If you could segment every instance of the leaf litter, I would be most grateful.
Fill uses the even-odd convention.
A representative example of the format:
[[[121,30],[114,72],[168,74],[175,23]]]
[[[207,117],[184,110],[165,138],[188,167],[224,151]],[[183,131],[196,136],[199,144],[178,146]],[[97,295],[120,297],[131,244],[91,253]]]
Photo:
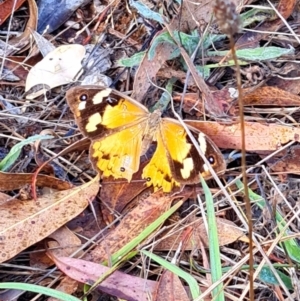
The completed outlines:
[[[201,287],[201,299],[212,300],[212,286],[222,282],[227,300],[249,295],[245,274],[249,272],[247,257],[249,249],[247,222],[243,191],[239,182],[241,162],[241,128],[236,96],[232,91],[237,88],[236,70],[228,44],[228,39],[213,19],[213,1],[205,1],[201,4],[183,1],[181,9],[176,1],[153,6],[149,1],[129,1],[128,7],[120,0],[102,6],[98,1],[85,3],[70,15],[68,22],[44,33],[44,38],[51,40],[56,52],[60,49],[83,49],[76,60],[73,53],[57,59],[60,69],[51,60],[44,64],[42,56],[47,56],[38,40],[33,46],[31,37],[39,27],[36,1],[29,0],[27,6],[18,1],[13,15],[6,7],[12,7],[13,0],[0,2],[1,38],[0,43],[1,65],[0,110],[0,165],[4,166],[0,176],[1,202],[1,260],[10,273],[1,272],[3,282],[16,280],[18,269],[14,265],[19,258],[32,256],[36,246],[45,246],[36,263],[42,262],[47,254],[65,276],[61,282],[53,287],[72,294],[81,289],[71,279],[94,285],[102,276],[104,281],[98,286],[98,291],[129,300],[147,300],[148,293],[156,300],[165,300],[167,296],[190,300],[190,295],[183,292],[184,283],[173,273],[152,261],[143,259],[138,251],[145,248],[166,259],[172,258],[179,247],[180,259],[173,263],[185,272],[192,272]],[[297,63],[299,39],[293,29],[298,20],[296,1],[279,1],[276,6],[258,1],[236,1],[235,4],[241,19],[240,32],[234,36],[236,52],[241,70],[246,140],[245,151],[252,205],[253,232],[256,240],[254,263],[254,299],[292,300],[290,292],[298,292],[290,280],[295,276],[291,271],[298,263],[298,199],[299,183],[297,175],[300,171],[298,156],[299,131],[298,127],[299,107]],[[100,186],[88,158],[88,141],[81,141],[72,115],[66,105],[64,97],[69,87],[80,83],[112,85],[120,91],[132,91],[132,96],[152,107],[161,95],[160,87],[164,88],[175,75],[177,80],[171,91],[175,101],[175,110],[182,112],[185,120],[209,136],[221,149],[228,162],[228,169],[222,179],[230,194],[230,201],[213,180],[208,183],[214,199],[218,239],[221,246],[223,279],[211,281],[210,274],[214,267],[210,264],[208,255],[215,250],[207,248],[208,236],[213,235],[207,227],[204,197],[199,204],[196,195],[203,196],[202,187],[187,187],[172,196],[153,194],[151,189],[146,189],[138,172],[130,183],[106,178]],[[132,248],[133,255],[117,263],[119,271],[110,266],[114,254],[132,241],[179,199],[184,200],[181,208],[168,219],[160,230],[155,230],[136,247]],[[56,135],[37,147],[33,140],[45,129],[51,129]],[[67,231],[59,237],[54,234],[71,219],[81,225],[72,229],[74,237]],[[26,91],[36,85],[46,89],[34,99],[25,100]],[[37,187],[32,186],[33,173],[42,163],[58,154],[37,176]],[[39,273],[33,273],[29,283],[48,285],[40,280]],[[37,69],[52,73],[44,80]],[[89,203],[100,190],[100,202]],[[32,189],[38,192],[37,202],[32,200]],[[31,263],[22,267],[30,269],[35,265]],[[73,259],[67,256],[79,256],[84,259]],[[265,215],[264,210],[269,210],[271,214]],[[58,69],[68,73],[56,73]],[[83,218],[90,214],[95,218]],[[54,253],[58,247],[62,253]],[[165,113],[172,116],[171,109]],[[108,268],[101,265],[106,261]],[[170,284],[177,288],[172,291]],[[77,255],[72,254],[77,247]]]

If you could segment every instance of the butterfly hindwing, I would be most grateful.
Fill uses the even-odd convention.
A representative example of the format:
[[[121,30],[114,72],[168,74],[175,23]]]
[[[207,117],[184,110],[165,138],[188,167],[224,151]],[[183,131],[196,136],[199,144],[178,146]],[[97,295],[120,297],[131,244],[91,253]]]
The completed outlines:
[[[204,161],[200,156],[198,151],[194,145],[181,124],[175,120],[167,118],[163,118],[158,128],[156,135],[157,145],[157,149],[149,163],[144,169],[143,173],[143,177],[148,179],[148,184],[158,188],[161,187],[168,189],[170,187],[178,186],[181,184],[194,184],[200,182],[200,174],[207,179],[211,177],[211,175]],[[216,146],[207,136],[193,128],[189,127],[190,130],[195,139],[199,144],[202,151],[211,164],[214,169],[217,173],[225,171],[225,163],[221,153]]]

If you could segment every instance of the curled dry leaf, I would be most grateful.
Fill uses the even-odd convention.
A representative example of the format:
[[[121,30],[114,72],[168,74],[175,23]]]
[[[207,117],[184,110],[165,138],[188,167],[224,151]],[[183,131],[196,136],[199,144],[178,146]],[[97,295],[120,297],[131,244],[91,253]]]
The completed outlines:
[[[0,190],[7,191],[19,189],[27,185],[31,185],[32,184],[33,174],[27,173],[10,173],[0,172]],[[72,188],[72,184],[66,181],[61,180],[50,176],[39,174],[37,177],[37,182],[36,186],[41,187],[48,187],[57,190],[64,190]]]
[[[50,87],[50,89],[56,87],[72,82],[75,78],[75,77],[80,75],[80,71],[82,67],[81,61],[82,61],[85,55],[85,49],[82,45],[75,44],[71,45],[64,45],[60,46],[53,51],[48,54],[38,63],[31,69],[27,77],[25,91],[28,91],[37,85],[44,85]],[[45,92],[45,88],[37,92],[27,95],[26,99],[33,99],[41,95]]]
[[[66,226],[62,226],[50,235],[47,238],[47,246],[56,256],[60,257],[65,256],[69,256],[74,253],[79,249],[81,245],[81,241],[75,233],[67,228]],[[50,258],[46,255],[46,249],[44,252],[32,253],[30,255],[30,266],[41,269],[45,269],[54,264],[53,263]],[[78,252],[77,254],[78,256],[82,253]]]
[[[1,247],[0,254],[1,262],[8,260],[23,250],[41,240],[51,234],[57,229],[76,216],[84,210],[92,199],[96,196],[99,188],[99,178],[97,177],[90,182],[76,188],[60,192],[56,192],[38,199],[38,202],[32,201],[25,201],[13,200],[4,204],[0,208],[0,229]]]
[[[24,31],[21,35],[17,36],[16,36],[10,40],[9,41],[9,46],[13,46],[11,47],[7,47],[5,54],[6,55],[8,56],[16,52],[19,52],[21,48],[22,49],[26,47],[29,43],[31,41],[30,38],[31,31],[36,29],[37,25],[38,13],[37,5],[35,0],[28,0],[29,12],[29,19],[27,23]]]

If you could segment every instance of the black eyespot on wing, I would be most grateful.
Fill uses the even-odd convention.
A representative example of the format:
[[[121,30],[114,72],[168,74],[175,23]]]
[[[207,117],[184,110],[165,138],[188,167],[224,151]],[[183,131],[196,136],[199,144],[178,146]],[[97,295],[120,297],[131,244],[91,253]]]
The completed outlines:
[[[125,168],[123,167],[121,167],[120,170],[121,172],[125,172]]]
[[[87,101],[88,97],[87,94],[81,94],[79,98],[81,102],[82,101]]]
[[[146,179],[147,182],[150,182],[151,180],[150,176],[149,178],[148,176]]]

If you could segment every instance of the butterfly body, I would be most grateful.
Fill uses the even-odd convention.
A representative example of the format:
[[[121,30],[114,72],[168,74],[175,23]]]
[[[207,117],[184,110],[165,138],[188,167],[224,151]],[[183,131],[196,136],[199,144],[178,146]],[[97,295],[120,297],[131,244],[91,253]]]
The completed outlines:
[[[155,189],[161,188],[166,192],[170,192],[176,185],[198,183],[200,180],[200,173],[207,179],[210,175],[206,165],[188,136],[184,128],[178,121],[168,118],[163,118],[158,110],[150,113],[147,108],[130,97],[111,89],[98,86],[83,86],[70,89],[67,93],[67,100],[82,133],[92,140],[90,151],[90,158],[95,169],[101,172],[103,177],[111,176],[117,179],[123,178],[131,181],[133,174],[138,171],[140,163],[140,156],[146,153],[152,143],[156,141],[156,149],[150,161],[144,168],[142,177],[147,180],[147,185],[153,185]],[[225,163],[221,153],[211,140],[201,132],[190,127],[191,132],[199,144],[201,149],[217,173],[225,170]]]

